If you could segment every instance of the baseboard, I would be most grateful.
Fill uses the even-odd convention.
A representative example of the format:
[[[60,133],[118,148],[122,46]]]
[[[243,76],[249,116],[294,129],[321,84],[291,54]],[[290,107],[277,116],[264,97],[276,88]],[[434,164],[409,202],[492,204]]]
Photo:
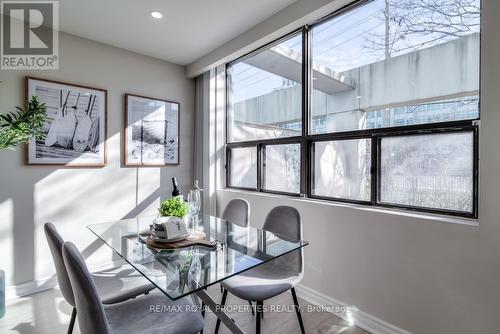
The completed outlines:
[[[373,334],[411,334],[410,332],[393,325],[367,313],[362,311],[351,305],[348,305],[340,301],[319,292],[303,285],[298,285],[296,291],[298,296],[308,302],[314,305],[327,307],[325,309],[348,322]],[[337,312],[334,310],[346,310],[346,312]]]
[[[57,278],[55,274],[52,276],[36,280],[18,284],[14,285],[6,286],[5,293],[5,297],[8,302],[17,298],[24,297],[29,295],[47,290],[52,289],[58,286]],[[88,269],[93,272],[116,266],[124,262],[112,262],[90,268]]]

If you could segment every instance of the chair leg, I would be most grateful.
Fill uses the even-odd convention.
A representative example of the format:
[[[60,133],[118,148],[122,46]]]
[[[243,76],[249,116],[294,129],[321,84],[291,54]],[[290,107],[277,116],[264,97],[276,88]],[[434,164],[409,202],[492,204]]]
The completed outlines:
[[[251,307],[252,315],[254,316],[255,315],[254,308],[252,302],[253,301],[248,301],[248,302]]]
[[[224,289],[223,295],[222,298],[221,305],[220,303],[221,309],[224,306],[226,301],[228,290]],[[216,325],[214,333],[216,334],[218,333],[221,321],[218,317],[217,320]]]
[[[257,301],[256,312],[256,334],[260,334],[261,332],[261,321],[263,310],[263,301]]]
[[[204,302],[202,302],[201,307],[201,313],[203,319],[205,315],[205,306]],[[198,333],[203,334],[203,329]]]
[[[306,334],[305,333],[303,322],[301,315],[300,306],[299,308],[298,300],[296,295],[295,288],[292,287],[291,290],[292,295],[295,306],[295,308],[301,331],[302,334]]]
[[[72,311],[71,319],[70,322],[67,333],[70,334],[72,334],[76,318],[77,311],[75,307],[74,307]]]

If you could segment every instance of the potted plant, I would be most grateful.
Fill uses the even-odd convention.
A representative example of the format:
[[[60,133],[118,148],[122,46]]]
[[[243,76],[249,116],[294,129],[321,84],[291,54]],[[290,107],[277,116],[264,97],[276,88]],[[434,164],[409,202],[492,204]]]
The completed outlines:
[[[161,202],[160,206],[159,211],[161,217],[170,217],[184,219],[188,212],[188,206],[186,202],[182,198],[178,197],[172,197]]]
[[[188,235],[186,224],[184,219],[188,212],[188,206],[181,197],[173,197],[161,202],[159,210],[160,217],[154,220],[154,225],[156,232],[156,236],[166,239],[175,239],[180,237],[184,237]]]

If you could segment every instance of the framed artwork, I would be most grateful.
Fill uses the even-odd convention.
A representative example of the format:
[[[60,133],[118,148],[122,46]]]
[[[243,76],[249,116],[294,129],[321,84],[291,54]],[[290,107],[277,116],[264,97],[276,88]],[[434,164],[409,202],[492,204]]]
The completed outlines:
[[[155,98],[126,94],[125,99],[125,166],[156,166],[175,165],[179,164],[179,113],[180,103]]]
[[[31,165],[61,165],[79,167],[101,167],[106,165],[107,107],[107,90],[30,77],[25,77],[26,99],[28,100],[35,95],[39,97],[40,101],[46,104],[48,119],[44,127],[47,137],[43,140],[31,140],[27,146],[26,164]]]

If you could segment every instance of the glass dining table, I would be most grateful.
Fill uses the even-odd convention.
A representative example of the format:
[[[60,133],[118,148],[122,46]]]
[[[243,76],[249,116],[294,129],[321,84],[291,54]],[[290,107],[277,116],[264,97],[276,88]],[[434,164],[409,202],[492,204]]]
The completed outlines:
[[[220,218],[203,214],[198,220],[198,228],[206,234],[205,239],[213,242],[213,247],[198,245],[175,249],[158,249],[147,245],[147,239],[151,224],[156,217],[139,217],[131,219],[88,225],[87,228],[115,252],[122,259],[126,261],[170,299],[174,300],[188,296],[192,297],[198,304],[204,303],[233,333],[244,333],[241,329],[229,318],[207,292],[206,288],[233,276],[306,246],[308,242],[301,240],[290,240],[283,236],[253,227],[242,227]]]

